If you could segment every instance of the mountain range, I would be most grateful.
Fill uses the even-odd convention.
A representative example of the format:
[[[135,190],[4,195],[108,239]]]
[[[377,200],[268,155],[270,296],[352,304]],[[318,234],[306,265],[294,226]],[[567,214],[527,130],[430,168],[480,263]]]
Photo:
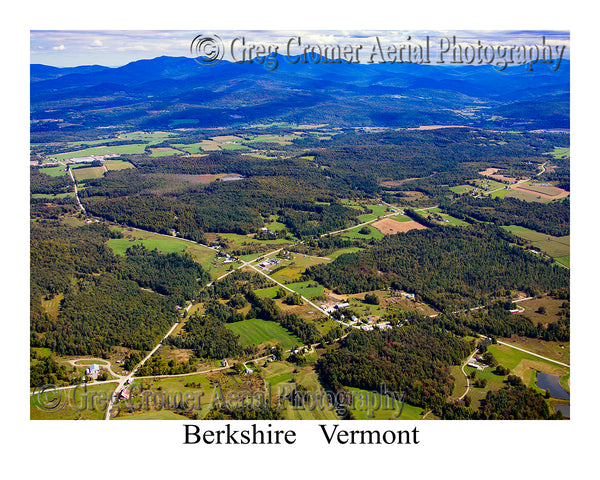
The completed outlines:
[[[213,66],[201,66],[192,58],[163,56],[112,68],[97,65],[61,68],[32,63],[30,70],[31,132],[73,131],[102,127],[146,129],[163,129],[177,127],[227,127],[278,122],[297,124],[328,124],[335,127],[361,126],[412,127],[423,125],[469,125],[488,128],[527,130],[540,129],[568,129],[570,106],[570,63],[565,59],[555,72],[550,65],[537,64],[532,71],[526,71],[525,66],[512,66],[501,72],[491,66],[394,64],[340,64],[322,63],[293,65],[283,57],[278,58],[278,68],[271,71],[255,63],[236,64],[225,61]]]

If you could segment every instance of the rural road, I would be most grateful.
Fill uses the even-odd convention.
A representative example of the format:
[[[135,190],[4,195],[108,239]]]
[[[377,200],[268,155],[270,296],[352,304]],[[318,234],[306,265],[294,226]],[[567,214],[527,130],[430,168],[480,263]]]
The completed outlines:
[[[467,385],[466,391],[463,394],[458,400],[460,401],[461,400],[467,395],[470,390],[470,384],[468,376],[465,371],[464,369],[465,367],[469,362],[478,350],[476,348],[469,356],[462,366],[461,365],[461,370],[465,377]]]
[[[81,210],[83,211],[84,215],[87,215],[85,208],[82,205],[79,198],[78,194],[77,183],[75,180],[70,167],[68,167],[68,171],[73,183],[75,196]],[[66,164],[59,162],[61,165],[68,166]]]

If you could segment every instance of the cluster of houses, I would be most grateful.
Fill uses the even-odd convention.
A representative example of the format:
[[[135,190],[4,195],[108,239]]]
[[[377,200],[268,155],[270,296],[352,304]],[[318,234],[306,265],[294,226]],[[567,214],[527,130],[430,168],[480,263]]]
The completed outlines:
[[[379,323],[381,324],[371,325],[361,325],[360,327],[356,327],[364,331],[373,331],[375,327],[380,328],[378,329],[383,330],[391,329],[393,328],[391,324],[387,323]]]

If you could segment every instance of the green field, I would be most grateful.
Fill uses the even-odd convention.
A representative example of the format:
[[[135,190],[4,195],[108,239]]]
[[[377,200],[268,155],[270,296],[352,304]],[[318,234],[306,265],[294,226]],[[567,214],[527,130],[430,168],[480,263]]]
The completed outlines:
[[[358,220],[362,223],[364,223],[376,220],[378,217],[372,214],[363,214],[358,217]]]
[[[121,170],[126,169],[135,168],[134,165],[127,161],[119,160],[105,160],[107,161],[103,161],[103,163],[109,171],[110,170]]]
[[[104,146],[92,147],[81,150],[59,154],[51,155],[52,158],[63,160],[94,155],[125,154],[142,154],[145,150],[146,144],[126,144],[128,145]]]
[[[46,167],[38,170],[40,172],[54,177],[64,175],[68,175],[68,174],[65,170],[66,167],[63,165],[58,165],[60,166]]]
[[[487,195],[492,198],[504,198],[512,191],[509,189],[503,188],[503,189],[491,192],[491,193]]]
[[[391,208],[385,205],[365,205],[366,208],[371,210],[373,215],[377,216],[377,217],[385,215],[391,212],[387,210]]]
[[[545,152],[551,155],[555,158],[569,158],[570,156],[570,148],[568,147],[554,147],[554,151],[550,152]]]
[[[127,249],[134,245],[144,245],[147,249],[151,250],[155,249],[163,253],[179,253],[185,250],[188,245],[181,241],[177,242],[170,241],[168,238],[163,239],[161,238],[141,240],[140,238],[133,241],[130,239],[122,238],[120,239],[111,239],[107,241],[107,245],[112,248],[115,254],[124,256]]]
[[[472,192],[474,189],[474,187],[470,185],[460,185],[458,186],[449,187],[449,189],[454,193],[459,194],[463,194],[468,192]]]
[[[356,227],[350,230],[341,233],[342,236],[354,239],[372,239],[370,238],[380,239],[384,238],[385,235],[375,228],[370,225],[365,226],[370,230],[370,234],[362,234],[358,232],[365,227]]]
[[[274,232],[284,230],[287,228],[286,225],[278,221],[279,217],[278,215],[271,215],[269,218],[270,222],[269,223],[265,223],[265,225],[269,230]]]
[[[278,291],[281,287],[277,285],[275,286],[266,288],[258,289],[254,291],[258,297],[262,299],[266,298],[270,298],[274,299],[277,294]]]
[[[302,345],[304,343],[277,323],[266,321],[259,319],[250,319],[239,322],[226,324],[225,326],[232,331],[240,336],[240,342],[244,345],[258,345],[268,343],[279,343],[286,351],[294,346]]]
[[[239,150],[250,149],[247,146],[236,143],[221,143],[219,144],[223,150]]]
[[[538,248],[553,258],[561,258],[568,257],[570,253],[570,236],[556,237],[534,231],[521,226],[512,225],[501,227],[520,237],[532,243],[534,247]]]
[[[561,374],[566,375],[571,369],[556,364],[504,345],[496,344],[488,347],[488,349],[498,361],[500,365],[510,369],[513,374],[523,377],[526,370],[531,369],[553,374]]]
[[[300,282],[287,284],[286,286],[304,297],[309,299],[322,296],[324,293],[324,287],[320,285],[313,281],[306,281],[304,282]],[[310,285],[315,285],[316,283],[316,287]]]
[[[466,222],[462,220],[456,218],[448,214],[442,213],[437,213],[446,221],[438,223],[445,225],[463,226],[467,226],[470,225]]]
[[[31,197],[34,198],[56,199],[61,198],[72,197],[76,196],[74,192],[65,192],[67,193],[53,194],[32,194]]]
[[[398,222],[407,222],[412,221],[414,220],[406,215],[403,215],[400,214],[389,217],[387,217]]]
[[[73,168],[71,170],[74,177],[76,181],[79,181],[89,179],[99,178],[103,177],[105,172],[104,167],[98,167]]]
[[[559,263],[568,268],[570,268],[570,256],[562,256],[564,257],[559,257],[555,258],[555,260],[558,264]]]

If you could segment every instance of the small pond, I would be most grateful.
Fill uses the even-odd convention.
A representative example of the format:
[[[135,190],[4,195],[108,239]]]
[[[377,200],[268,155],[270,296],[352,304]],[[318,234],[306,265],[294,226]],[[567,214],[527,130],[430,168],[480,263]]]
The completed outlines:
[[[560,384],[560,376],[541,372],[537,372],[537,381],[536,386],[545,391],[548,389],[552,397],[560,399],[570,399],[570,394]]]

